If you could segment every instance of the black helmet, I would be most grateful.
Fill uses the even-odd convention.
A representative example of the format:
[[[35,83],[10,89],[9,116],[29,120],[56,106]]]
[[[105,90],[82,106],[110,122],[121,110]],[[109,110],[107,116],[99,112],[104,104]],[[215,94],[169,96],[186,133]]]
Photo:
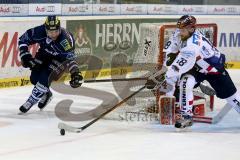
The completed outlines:
[[[196,18],[193,16],[187,15],[183,15],[177,22],[177,28],[181,28],[180,29],[187,27],[188,28],[195,28],[196,26]]]
[[[46,19],[45,23],[44,23],[46,30],[56,30],[60,29],[60,20],[54,15],[50,15],[52,16],[48,16]]]

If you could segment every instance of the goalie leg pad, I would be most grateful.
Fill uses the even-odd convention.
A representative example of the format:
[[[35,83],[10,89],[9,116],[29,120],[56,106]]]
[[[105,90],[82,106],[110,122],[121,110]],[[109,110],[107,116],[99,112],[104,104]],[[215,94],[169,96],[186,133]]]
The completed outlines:
[[[159,116],[160,124],[171,125],[175,123],[175,97],[173,96],[161,96],[159,100]]]

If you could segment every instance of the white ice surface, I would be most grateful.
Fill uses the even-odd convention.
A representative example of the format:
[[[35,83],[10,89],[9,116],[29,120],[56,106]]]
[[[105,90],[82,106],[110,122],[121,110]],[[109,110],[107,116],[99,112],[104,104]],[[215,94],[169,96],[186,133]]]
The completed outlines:
[[[54,99],[43,112],[38,111],[37,107],[32,108],[27,115],[17,115],[19,106],[24,102],[31,92],[32,86],[27,87],[4,89],[0,89],[0,160],[57,160],[138,160],[158,160],[162,159],[173,160],[240,160],[240,115],[233,110],[219,123],[214,125],[195,123],[191,130],[187,132],[176,132],[173,126],[162,126],[156,123],[134,122],[128,122],[101,120],[96,123],[81,133],[68,133],[64,136],[60,136],[57,125],[60,120],[54,115],[54,107],[60,100],[65,99],[66,95],[61,94],[54,92]],[[75,97],[73,106],[76,108],[93,108],[101,101],[83,97],[79,98]],[[98,84],[94,83],[85,85],[94,88],[105,90],[113,93],[114,91],[110,83]],[[230,73],[239,90],[240,88],[240,70],[230,70]],[[217,100],[215,104],[216,113],[226,103],[222,100]],[[75,126],[81,126],[87,123],[85,122],[70,123]]]

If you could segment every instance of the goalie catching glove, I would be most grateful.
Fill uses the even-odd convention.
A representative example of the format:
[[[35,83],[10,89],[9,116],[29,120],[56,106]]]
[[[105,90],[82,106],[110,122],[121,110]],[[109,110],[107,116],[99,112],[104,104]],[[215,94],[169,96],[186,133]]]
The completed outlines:
[[[165,74],[155,77],[152,76],[148,78],[146,84],[145,84],[147,89],[151,89],[151,90],[155,88],[158,84],[162,83],[165,79]]]
[[[167,68],[163,66],[162,69],[150,76],[149,77],[147,80],[147,83],[146,81],[145,85],[147,89],[152,89],[150,90],[157,88],[158,86],[160,87],[162,85],[166,78],[165,78],[166,76]]]
[[[145,85],[146,85],[146,88],[153,90],[157,89],[161,92],[167,93],[165,94],[167,95],[173,95],[173,94],[175,90],[175,85],[178,79],[178,77],[176,76],[171,76],[171,74],[175,71],[172,71],[171,66],[168,71],[167,71],[163,74],[159,74],[157,73],[152,76],[150,76]]]
[[[73,88],[77,88],[81,86],[83,82],[83,78],[81,74],[81,72],[75,72],[71,74],[71,78],[70,82],[69,82],[71,87]]]

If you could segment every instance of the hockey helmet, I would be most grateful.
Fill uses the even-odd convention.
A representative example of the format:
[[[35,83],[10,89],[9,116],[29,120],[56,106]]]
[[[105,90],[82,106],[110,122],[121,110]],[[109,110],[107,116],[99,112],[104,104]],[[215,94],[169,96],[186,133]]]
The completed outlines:
[[[177,28],[183,29],[184,28],[195,28],[196,26],[196,18],[194,16],[188,15],[183,15],[177,22]]]
[[[47,17],[45,23],[44,22],[46,30],[56,30],[60,29],[60,20],[55,15],[51,15]]]

